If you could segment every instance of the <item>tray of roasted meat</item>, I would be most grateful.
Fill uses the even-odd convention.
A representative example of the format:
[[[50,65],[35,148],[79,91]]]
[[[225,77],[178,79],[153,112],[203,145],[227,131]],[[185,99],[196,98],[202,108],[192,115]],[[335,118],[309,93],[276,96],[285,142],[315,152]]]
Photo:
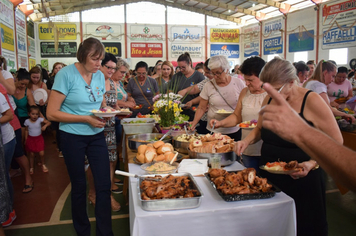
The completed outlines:
[[[256,171],[252,168],[248,168],[241,171],[227,171],[223,169],[212,169],[207,173],[204,174],[211,184],[216,190],[221,197],[226,201],[236,201],[258,199],[262,199],[274,197],[275,193],[281,191],[275,187],[264,178],[256,176]]]
[[[138,182],[138,189],[139,199],[141,203],[142,209],[148,211],[155,211],[174,210],[195,208],[200,206],[201,201],[203,194],[193,177],[190,173],[174,173],[176,174],[156,175],[145,175],[140,178]],[[158,179],[160,181],[153,181],[152,178]],[[150,179],[145,179],[145,177],[150,177]]]

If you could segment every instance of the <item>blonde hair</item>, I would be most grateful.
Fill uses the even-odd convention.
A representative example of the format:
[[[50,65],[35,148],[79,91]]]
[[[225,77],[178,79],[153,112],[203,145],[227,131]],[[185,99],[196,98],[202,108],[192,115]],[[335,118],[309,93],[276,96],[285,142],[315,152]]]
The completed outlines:
[[[294,80],[294,81],[298,81],[298,78],[296,74],[296,70],[294,66],[288,61],[280,58],[279,57],[275,57],[275,58],[268,62],[263,68],[259,76],[260,80],[265,83],[267,82],[271,84],[282,84],[290,82]]]
[[[170,67],[171,68],[171,72],[169,76],[169,79],[170,81],[174,73],[174,68],[171,62],[169,61],[164,61],[161,66],[161,68],[165,65]],[[157,82],[160,87],[161,85],[162,72],[161,75],[157,78],[156,79]]]
[[[331,72],[335,70],[336,70],[336,66],[331,62],[323,60],[321,60],[316,67],[314,71],[312,76],[304,83],[303,87],[305,87],[308,82],[312,80],[316,80],[322,83],[324,83],[325,82],[323,74],[324,71]]]

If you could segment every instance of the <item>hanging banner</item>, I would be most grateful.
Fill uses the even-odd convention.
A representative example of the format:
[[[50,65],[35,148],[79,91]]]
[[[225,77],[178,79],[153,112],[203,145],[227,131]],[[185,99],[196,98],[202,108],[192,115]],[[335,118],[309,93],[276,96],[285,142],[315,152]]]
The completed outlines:
[[[15,52],[11,52],[6,50],[3,50],[1,54],[2,54],[3,57],[7,59],[7,71],[10,71],[12,69],[16,69],[17,71],[16,57]]]
[[[260,48],[259,46],[259,42],[257,41],[253,42],[247,43],[244,44],[244,57],[257,56],[259,55]]]
[[[305,32],[289,34],[289,52],[293,52],[310,51],[314,50],[314,30],[310,30],[306,32]]]
[[[109,53],[113,54],[116,57],[121,57],[122,55],[121,47],[121,43],[111,42],[102,42],[104,46],[106,52]]]
[[[14,27],[14,16],[13,5],[10,1],[6,0],[0,0],[0,22],[7,25],[9,27],[13,29]]]
[[[268,55],[277,54],[283,53],[283,44],[282,37],[276,37],[274,38],[265,39],[264,42],[264,55]]]
[[[58,29],[59,33],[59,39],[62,40],[76,40],[77,38],[77,33],[76,24],[61,24],[57,23],[55,24]],[[50,27],[49,27],[48,23],[39,23],[38,26],[39,39],[42,40],[54,40],[54,29]]]
[[[17,34],[17,45],[18,53],[21,54],[27,55],[27,53],[26,40],[25,35],[21,34]]]
[[[121,25],[119,24],[108,23],[104,24],[99,24],[87,23],[85,26],[85,36],[86,38],[91,37],[100,37],[105,40],[116,39],[116,40],[120,40],[122,39],[121,34],[122,34]]]
[[[55,48],[54,42],[40,42],[41,56],[42,57],[46,58],[47,57],[55,57],[53,58],[60,57],[76,57],[77,49],[77,43],[75,42],[59,42],[58,47],[58,53],[56,53]]]
[[[177,58],[182,54],[186,52],[188,52],[192,58],[201,58],[203,55],[203,45],[201,44],[193,44],[195,43],[189,44],[182,44],[172,43],[171,48],[171,57],[176,58]]]
[[[14,51],[14,33],[13,29],[12,29],[8,27],[3,24],[0,24],[1,38],[1,46],[2,48],[10,51]]]
[[[356,46],[356,26],[354,26],[350,28],[351,25],[342,25],[341,28],[347,29],[349,30],[343,30],[337,27],[323,32],[323,37],[322,48],[325,49],[337,48],[354,47]]]
[[[16,31],[17,33],[21,33],[26,35],[26,18],[25,14],[21,11],[17,9],[16,10],[15,14],[16,26]]]
[[[18,55],[18,67],[21,68],[26,68],[27,70],[28,66],[28,59],[27,57],[22,55]]]
[[[330,25],[336,21],[340,23],[341,22],[343,22],[348,21],[348,22],[356,20],[356,5],[355,0],[351,0],[347,1],[337,1],[332,3],[328,2],[328,4],[323,5],[322,10],[323,21],[322,24],[325,25]]]
[[[163,30],[163,26],[159,26],[141,25],[130,25],[130,30],[129,37],[131,40],[132,41],[162,41],[164,32]]]
[[[239,45],[235,45],[219,44],[211,44],[210,56],[223,55],[227,56],[227,58],[239,58]]]
[[[202,39],[202,35],[203,29],[200,27],[184,27],[172,26],[170,32],[171,30],[171,41],[201,41]]]
[[[36,49],[35,40],[33,38],[29,37],[27,38],[28,40],[29,56],[35,57],[36,55]]]
[[[163,55],[162,43],[131,43],[131,57],[162,57]]]
[[[34,68],[32,67],[36,66],[36,60],[31,58],[29,58],[29,69]]]
[[[239,29],[229,29],[215,28],[211,28],[210,31],[210,42],[214,42],[233,43],[239,43]]]
[[[270,21],[264,22],[263,29],[264,38],[265,37],[270,37],[281,36],[281,30],[284,30],[284,19],[281,18]]]
[[[260,36],[260,27],[258,24],[256,25],[247,26],[243,28],[243,32],[244,42],[247,43],[257,41],[259,41]]]

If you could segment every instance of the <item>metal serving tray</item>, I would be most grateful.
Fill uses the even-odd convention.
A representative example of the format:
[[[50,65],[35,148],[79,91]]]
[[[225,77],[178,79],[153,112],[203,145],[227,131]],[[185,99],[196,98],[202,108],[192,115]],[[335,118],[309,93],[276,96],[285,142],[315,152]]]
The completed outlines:
[[[217,189],[215,184],[214,183],[210,178],[210,177],[209,173],[206,173],[204,174],[209,181],[210,183],[213,187],[223,199],[224,200],[228,202],[235,201],[249,200],[258,199],[262,199],[271,198],[276,195],[275,194],[276,192],[280,192],[281,191],[268,181],[267,182],[272,185],[272,188],[270,192],[264,192],[248,194],[239,194],[227,195],[223,194],[220,190]],[[238,171],[229,171],[229,173],[236,173],[240,171]]]
[[[200,206],[202,197],[203,197],[203,194],[193,177],[190,173],[176,173],[170,175],[177,176],[188,176],[191,181],[190,182],[190,188],[198,190],[198,192],[200,196],[190,198],[168,199],[147,200],[143,200],[141,197],[141,191],[140,187],[141,183],[144,179],[144,177],[153,177],[156,175],[142,175],[142,176],[137,183],[139,199],[140,200],[142,209],[148,211],[157,211],[174,210],[187,209],[196,208]],[[168,175],[169,174],[163,174],[160,176],[164,177]]]

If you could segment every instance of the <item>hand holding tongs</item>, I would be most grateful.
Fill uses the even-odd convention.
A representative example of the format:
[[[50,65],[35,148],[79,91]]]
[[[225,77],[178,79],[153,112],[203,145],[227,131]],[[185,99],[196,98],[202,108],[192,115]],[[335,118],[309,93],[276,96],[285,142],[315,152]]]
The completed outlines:
[[[115,174],[120,175],[131,177],[138,178],[143,178],[147,180],[157,181],[161,181],[161,179],[160,178],[150,177],[141,176],[136,174],[129,173],[124,171],[117,170],[116,169]]]
[[[214,121],[212,129],[210,133],[211,134],[213,134],[216,122],[217,121]]]

